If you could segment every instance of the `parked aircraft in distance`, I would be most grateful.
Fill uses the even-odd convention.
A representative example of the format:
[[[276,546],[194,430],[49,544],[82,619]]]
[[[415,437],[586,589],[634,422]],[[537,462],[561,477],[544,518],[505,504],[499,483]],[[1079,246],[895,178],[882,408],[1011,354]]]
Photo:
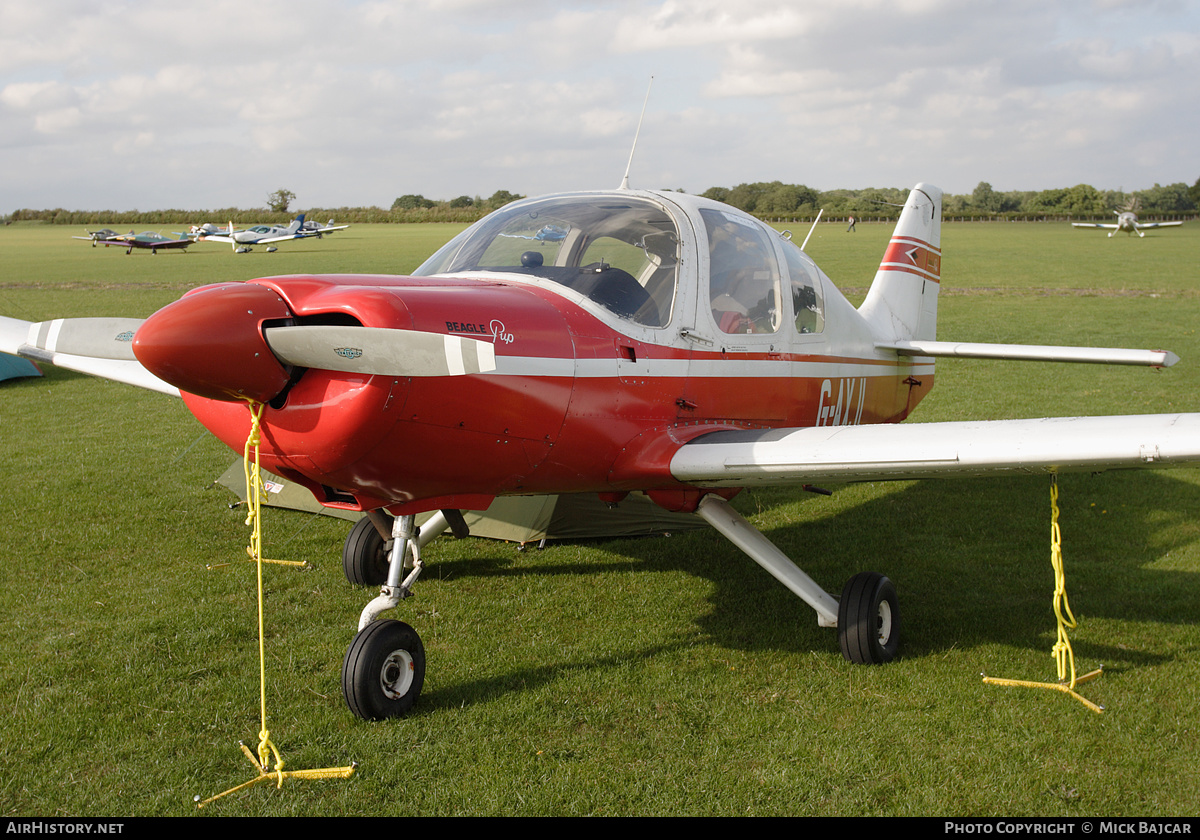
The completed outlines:
[[[129,234],[118,234],[108,229],[91,233],[88,237],[74,236],[73,238],[91,241],[93,246],[100,245],[125,247],[127,255],[134,249],[149,249],[155,255],[159,249],[185,249],[195,241],[186,234],[182,234],[178,239],[170,239],[157,232],[147,231],[136,235],[132,230]]]
[[[244,230],[235,230],[231,221],[227,230],[213,229],[215,231],[201,233],[196,237],[196,241],[207,242],[218,242],[231,244],[235,253],[249,253],[255,245],[267,245],[267,252],[273,252],[277,250],[273,243],[320,236],[318,231],[304,231],[305,215],[301,214],[287,227],[276,225],[257,225]],[[201,228],[211,228],[210,224]]]
[[[1180,226],[1184,223],[1180,221],[1148,223],[1139,223],[1137,214],[1131,211],[1118,212],[1113,211],[1118,217],[1118,221],[1114,224],[1090,223],[1073,223],[1074,227],[1081,228],[1102,229],[1109,230],[1108,237],[1110,238],[1120,231],[1130,234],[1136,233],[1141,237],[1145,238],[1143,231],[1153,229]]]
[[[97,231],[87,230],[88,236],[74,236],[71,238],[87,241],[91,241],[94,247],[99,240],[106,240],[121,235],[116,231],[109,228],[104,228]]]
[[[339,225],[335,225],[334,219],[330,219],[327,224],[322,225],[318,222],[312,221],[305,221],[301,227],[302,232],[312,234],[316,234],[319,238],[325,234],[329,234],[338,231],[348,229],[349,224]]]

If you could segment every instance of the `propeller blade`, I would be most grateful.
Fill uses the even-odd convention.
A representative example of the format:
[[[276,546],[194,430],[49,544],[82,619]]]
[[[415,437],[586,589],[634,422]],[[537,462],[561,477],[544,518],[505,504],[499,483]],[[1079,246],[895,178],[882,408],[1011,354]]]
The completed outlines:
[[[92,358],[136,361],[132,347],[134,335],[143,322],[143,319],[117,318],[73,318],[53,320],[31,324],[25,347],[52,353],[59,353]]]
[[[302,325],[264,329],[264,335],[269,347],[281,361],[294,366],[376,375],[405,376],[446,376],[488,372],[496,369],[494,346],[489,342],[452,335],[397,329],[326,325]]]

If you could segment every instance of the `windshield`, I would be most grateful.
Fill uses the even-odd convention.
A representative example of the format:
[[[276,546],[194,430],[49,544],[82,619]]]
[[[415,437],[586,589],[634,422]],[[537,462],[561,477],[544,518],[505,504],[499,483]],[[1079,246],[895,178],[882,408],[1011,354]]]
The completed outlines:
[[[415,271],[414,276],[481,271],[502,271],[546,279],[570,288],[621,317],[645,326],[660,327],[669,323],[676,291],[679,239],[674,222],[661,206],[645,199],[610,194],[556,197],[515,203],[493,213],[454,238]]]

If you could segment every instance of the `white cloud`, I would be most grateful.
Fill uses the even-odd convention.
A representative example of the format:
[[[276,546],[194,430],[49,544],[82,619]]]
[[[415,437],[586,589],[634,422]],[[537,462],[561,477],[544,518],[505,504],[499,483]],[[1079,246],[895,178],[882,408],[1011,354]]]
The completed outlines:
[[[751,0],[732,5],[714,0],[594,0],[567,6],[544,0],[516,7],[475,0],[436,2],[206,2],[202,7],[80,3],[53,5],[0,0],[0,137],[6,153],[6,200],[13,206],[131,207],[252,205],[281,184],[298,193],[301,205],[384,204],[409,191],[440,198],[505,190],[527,193],[614,185],[624,168],[648,77],[656,77],[633,174],[634,185],[692,189],[766,179],[806,183],[816,187],[901,186],[927,179],[959,193],[986,179],[999,189],[1038,189],[1083,182],[1132,188],[1200,177],[1194,139],[1200,118],[1200,13],[1189,3],[1149,3],[911,0],[855,0],[817,5]],[[155,178],[115,177],[135,162]]]

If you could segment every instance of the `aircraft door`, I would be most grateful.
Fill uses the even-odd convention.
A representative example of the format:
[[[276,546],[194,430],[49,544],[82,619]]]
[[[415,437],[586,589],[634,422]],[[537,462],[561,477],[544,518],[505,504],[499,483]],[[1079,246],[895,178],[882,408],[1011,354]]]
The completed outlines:
[[[782,328],[786,310],[779,265],[771,237],[775,234],[753,218],[713,208],[700,209],[706,236],[706,246],[700,247],[699,298],[696,303],[697,334],[694,338],[682,416],[689,412],[698,419],[721,420],[723,414],[774,423],[785,418],[786,400],[780,399],[779,387],[789,374],[784,352],[788,341]]]

